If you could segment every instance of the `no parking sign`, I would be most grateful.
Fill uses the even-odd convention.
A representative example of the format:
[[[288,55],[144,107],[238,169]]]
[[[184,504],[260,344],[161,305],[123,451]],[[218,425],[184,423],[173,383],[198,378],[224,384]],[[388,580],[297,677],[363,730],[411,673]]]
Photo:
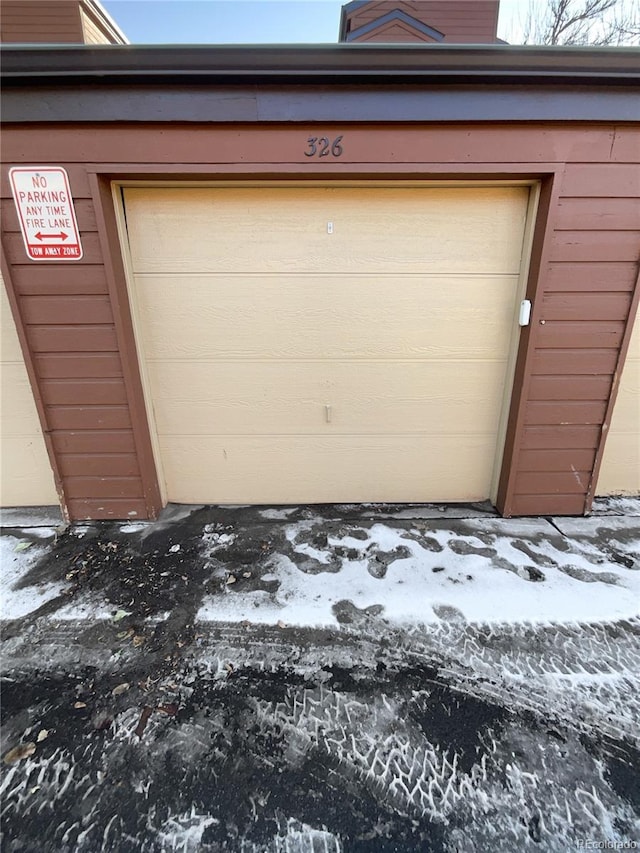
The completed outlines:
[[[83,253],[67,174],[65,168],[50,166],[35,167],[15,167],[10,170],[10,181],[26,251],[29,258],[36,261],[80,260]]]

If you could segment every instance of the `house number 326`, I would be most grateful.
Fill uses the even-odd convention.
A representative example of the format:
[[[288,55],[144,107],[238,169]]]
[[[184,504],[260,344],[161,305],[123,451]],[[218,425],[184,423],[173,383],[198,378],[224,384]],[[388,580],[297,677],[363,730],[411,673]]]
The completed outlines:
[[[310,157],[316,157],[321,158],[330,156],[339,157],[343,154],[343,149],[341,143],[344,135],[340,135],[332,141],[326,137],[309,137],[307,140],[308,150],[304,151],[305,156]]]

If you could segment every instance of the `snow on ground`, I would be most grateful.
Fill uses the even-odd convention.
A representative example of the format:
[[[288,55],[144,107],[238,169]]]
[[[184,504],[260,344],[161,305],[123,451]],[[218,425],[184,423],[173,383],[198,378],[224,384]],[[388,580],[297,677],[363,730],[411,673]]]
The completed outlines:
[[[35,612],[41,607],[71,589],[72,584],[64,581],[44,581],[27,583],[26,579],[30,571],[49,550],[51,541],[59,531],[55,528],[38,527],[34,528],[21,528],[19,537],[5,532],[0,537],[0,620],[11,620],[18,619]],[[106,619],[113,617],[114,608],[94,593],[77,596],[68,603],[56,609],[56,618],[61,620]],[[92,529],[82,524],[72,528],[73,535],[81,541]],[[43,542],[32,541],[39,539]]]
[[[50,581],[25,585],[24,580],[31,569],[47,552],[49,545],[44,543],[56,534],[56,530],[52,528],[21,529],[21,538],[6,534],[0,535],[0,619],[9,620],[18,619],[31,613],[61,595],[71,587],[70,583],[59,581]],[[113,607],[100,600],[98,596],[80,596],[70,603],[56,609],[56,618],[61,620],[96,619],[107,619],[113,616]],[[42,539],[43,544],[29,542],[23,538],[25,534]],[[83,538],[87,530],[79,530],[78,538]]]
[[[640,521],[634,516],[619,517],[502,519],[494,516],[428,519],[416,516],[399,519],[347,521],[311,516],[290,518],[295,508],[259,509],[259,516],[271,524],[257,529],[252,521],[207,524],[197,537],[201,559],[211,567],[209,593],[204,595],[197,615],[200,622],[248,622],[258,624],[334,628],[372,616],[399,627],[447,622],[524,624],[615,621],[640,615]],[[43,580],[27,585],[24,579],[56,533],[55,528],[35,528],[2,537],[2,618],[15,619],[34,611],[69,588],[64,581]],[[109,619],[115,609],[96,591],[80,590],[55,613],[59,619]],[[120,532],[145,538],[155,525],[131,521],[118,527]],[[81,543],[90,540],[92,525],[76,525],[68,532]],[[256,536],[272,538],[257,549],[251,545]],[[179,541],[168,550],[179,551]]]
[[[636,496],[611,496],[607,497],[595,497],[593,503],[591,513],[592,516],[608,515],[631,516],[640,516],[640,497]]]
[[[586,537],[591,539],[599,537],[603,529],[610,533],[618,534],[627,532],[640,535],[640,520],[633,516],[611,517],[604,516],[602,517],[562,517],[553,519],[554,525],[565,535],[571,537]]]
[[[571,542],[571,551],[563,550],[565,542],[545,520],[475,519],[467,534],[443,524],[409,531],[380,524],[352,529],[346,536],[328,536],[323,546],[311,535],[315,524],[307,520],[286,526],[285,533],[292,550],[290,554],[275,554],[260,580],[269,588],[248,590],[228,586],[225,593],[206,597],[197,617],[203,621],[247,621],[258,623],[324,627],[336,627],[344,602],[399,624],[420,624],[452,619],[473,622],[595,622],[628,618],[640,614],[640,564],[631,556],[621,562],[608,558],[590,539]],[[640,526],[634,526],[639,535],[624,543],[615,542],[615,549],[631,555],[640,553]],[[622,520],[613,520],[628,534],[631,527]],[[585,527],[576,524],[575,531],[584,535]],[[219,542],[215,544],[216,556],[220,558]]]
[[[2,733],[9,748],[25,743],[34,749],[16,764],[5,762],[4,789],[10,850],[72,850],[191,851],[235,845],[239,853],[339,853],[344,850],[457,853],[570,850],[585,843],[618,848],[640,840],[640,806],[637,795],[640,646],[640,522],[611,516],[585,519],[430,518],[418,513],[394,519],[368,515],[352,521],[273,509],[277,516],[220,512],[207,523],[171,527],[158,537],[158,528],[122,529],[124,542],[108,527],[101,538],[78,526],[71,545],[100,568],[102,556],[119,555],[100,576],[103,585],[82,587],[39,633],[27,619],[27,630],[6,643],[14,662],[2,691],[8,712]],[[66,585],[36,584],[33,569],[49,533],[2,538],[2,589],[14,606],[27,593],[30,610]],[[124,617],[132,587],[116,585],[123,576],[149,588],[145,628],[167,621],[157,636],[171,644],[162,664],[153,643],[132,644]],[[189,635],[203,588],[209,591],[200,610],[201,624]],[[101,612],[115,623],[93,631],[93,620]],[[341,631],[311,632],[286,627],[338,626]],[[164,575],[185,581],[165,592]],[[115,615],[107,593],[125,609]]]
[[[280,520],[287,519],[290,515],[296,511],[296,507],[284,507],[284,508],[260,510],[259,513],[262,518],[269,520]]]
[[[147,529],[153,522],[137,522],[135,523],[129,523],[118,526],[121,533],[135,533],[143,531]]]
[[[13,619],[20,618],[60,595],[64,590],[67,584],[49,582],[34,586],[21,587],[20,582],[32,567],[47,551],[45,541],[55,536],[56,532],[55,528],[29,528],[22,531],[25,535],[43,540],[43,545],[24,538],[6,534],[0,537],[0,619]]]
[[[78,597],[72,602],[57,609],[55,616],[57,620],[65,620],[69,621],[84,620],[108,620],[113,618],[115,610],[113,606],[101,601],[97,595],[83,596]]]

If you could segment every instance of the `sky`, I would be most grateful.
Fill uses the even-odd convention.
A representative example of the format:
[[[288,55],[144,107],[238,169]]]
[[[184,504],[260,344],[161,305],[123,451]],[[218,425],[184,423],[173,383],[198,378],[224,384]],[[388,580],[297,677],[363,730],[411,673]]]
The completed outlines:
[[[219,43],[333,43],[337,42],[341,6],[348,0],[101,0],[103,6],[132,43]],[[525,0],[502,0],[498,36],[513,43],[517,41],[514,30]]]

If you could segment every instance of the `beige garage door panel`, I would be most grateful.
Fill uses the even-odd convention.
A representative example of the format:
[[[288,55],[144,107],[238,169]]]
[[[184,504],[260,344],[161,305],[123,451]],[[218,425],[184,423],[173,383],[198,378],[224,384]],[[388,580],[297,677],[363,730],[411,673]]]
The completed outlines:
[[[502,371],[497,371],[495,362],[343,362],[190,362],[153,362],[148,365],[154,396],[158,431],[165,436],[195,435],[307,434],[455,433],[462,436],[471,433],[495,434],[502,400]],[[330,407],[331,422],[327,423],[326,405]]]
[[[425,494],[439,496],[433,500],[448,501],[476,501],[486,498],[487,484],[491,477],[495,445],[494,436],[467,436],[462,444],[457,436],[442,436],[436,441],[430,439],[427,447],[423,436],[365,436],[340,436],[310,440],[303,436],[272,436],[238,437],[193,436],[168,442],[161,435],[160,444],[167,482],[171,484],[171,500],[184,503],[245,503],[248,495],[256,494],[257,484],[267,484],[269,498],[250,498],[258,503],[361,502],[364,494],[372,502],[422,502]],[[467,472],[463,480],[452,476],[451,459]],[[307,472],[313,472],[312,483]]]
[[[0,453],[2,457],[1,470],[0,507],[38,506],[54,506],[60,502],[54,486],[52,472],[41,435],[33,436],[26,435],[12,436],[3,434],[0,443]]]
[[[620,382],[620,387],[616,401],[597,486],[597,495],[610,495],[617,494],[640,495],[640,318],[636,317],[632,338]]]
[[[59,502],[34,400],[4,284],[0,277],[0,326],[2,337],[2,348],[0,366],[0,507],[18,506],[53,505]]]
[[[14,436],[29,435],[41,435],[40,427],[32,391],[24,363],[9,362],[1,364],[2,410],[2,434]]]
[[[134,274],[133,297],[169,500],[188,502],[294,503],[301,502],[479,500],[489,497],[511,337],[516,323],[516,299],[528,197],[528,188],[263,188],[125,189],[125,200]]]
[[[173,274],[161,277],[137,276],[138,304],[143,323],[144,347],[150,359],[240,359],[449,358],[504,358],[508,350],[517,280],[517,276],[444,277],[440,276],[346,277],[292,276],[237,278],[221,276],[202,278]]]
[[[615,404],[610,431],[610,436],[619,433],[632,433],[639,434],[640,407],[640,360],[636,360],[626,363],[622,376],[620,387]]]
[[[514,233],[523,234],[528,187],[503,188],[381,189],[334,188],[300,189],[129,189],[125,190],[134,271],[149,273],[176,270],[195,273],[224,271],[233,272],[388,272],[401,273],[431,271],[482,273],[500,271],[518,274],[523,240],[513,240]],[[333,234],[328,233],[328,222],[332,222]]]
[[[2,277],[0,275],[0,288],[1,292],[0,301],[0,363],[3,367],[12,363],[24,365],[23,357],[16,329]]]
[[[640,495],[640,439],[637,433],[620,433],[612,434],[608,440],[597,486],[597,495],[601,496],[614,495],[626,495],[635,496]]]

